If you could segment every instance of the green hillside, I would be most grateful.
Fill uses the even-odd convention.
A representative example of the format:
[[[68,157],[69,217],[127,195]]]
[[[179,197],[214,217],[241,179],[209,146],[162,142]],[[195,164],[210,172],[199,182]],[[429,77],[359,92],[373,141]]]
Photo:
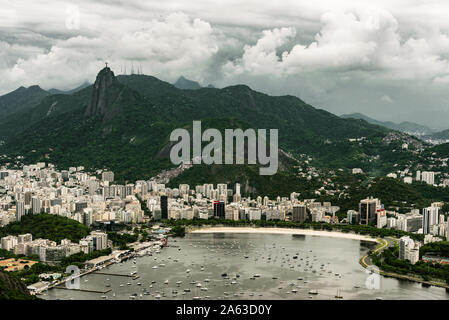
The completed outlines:
[[[29,88],[21,87],[11,92],[0,97],[0,120],[10,115],[21,111],[25,111],[30,109],[34,107],[42,101],[42,99],[51,94],[36,85],[34,86],[30,86]]]
[[[34,296],[30,295],[25,285],[17,278],[13,275],[9,274],[6,272],[0,271],[0,300],[31,300],[38,299]]]
[[[6,121],[5,128],[12,128],[20,122],[19,118],[30,119],[22,132],[10,135],[2,151],[12,156],[20,155],[25,156],[24,162],[47,161],[64,168],[77,164],[91,169],[108,168],[114,171],[118,180],[132,180],[149,178],[161,170],[172,166],[168,158],[169,136],[172,130],[179,127],[190,128],[193,120],[203,120],[202,129],[212,128],[248,128],[279,129],[279,147],[295,155],[306,154],[312,157],[315,165],[325,167],[360,168],[375,173],[386,173],[397,163],[406,160],[409,154],[404,152],[391,153],[396,144],[386,144],[382,141],[389,129],[370,124],[363,120],[343,119],[326,111],[312,107],[295,96],[271,96],[255,91],[244,85],[231,86],[222,89],[204,88],[193,90],[181,90],[168,83],[151,76],[137,75],[115,77],[110,68],[105,68],[98,74],[95,84],[72,95],[54,95],[47,98],[26,115],[17,114]],[[274,185],[289,186],[293,183],[288,166],[283,166],[277,176],[270,183],[251,174],[251,167],[237,166],[235,170],[224,170],[222,175],[218,169],[195,168],[191,176],[207,176],[214,182],[221,176],[228,176],[230,172],[235,172],[235,177],[229,176],[230,180],[237,179],[242,175],[247,176],[251,187],[259,186],[270,195]],[[353,143],[347,139],[364,137],[364,143]]]
[[[88,228],[76,221],[62,216],[46,214],[42,213],[43,214],[29,215],[23,216],[20,222],[12,222],[0,229],[0,238],[9,235],[16,235],[28,233],[32,234],[34,239],[41,238],[59,242],[63,239],[68,239],[77,242],[82,238],[88,235],[89,231]]]
[[[0,119],[0,139],[7,139],[15,136],[42,120],[47,119],[52,119],[57,116],[67,112],[84,108],[89,100],[91,92],[91,87],[88,87],[72,95],[60,94],[56,94],[47,96],[31,109],[20,110]]]

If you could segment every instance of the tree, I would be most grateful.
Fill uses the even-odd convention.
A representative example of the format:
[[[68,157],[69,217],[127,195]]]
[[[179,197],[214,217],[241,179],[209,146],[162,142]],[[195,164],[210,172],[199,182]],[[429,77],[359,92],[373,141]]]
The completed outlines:
[[[184,237],[185,235],[185,227],[183,226],[177,226],[173,227],[171,231],[173,232],[173,236],[176,237]]]

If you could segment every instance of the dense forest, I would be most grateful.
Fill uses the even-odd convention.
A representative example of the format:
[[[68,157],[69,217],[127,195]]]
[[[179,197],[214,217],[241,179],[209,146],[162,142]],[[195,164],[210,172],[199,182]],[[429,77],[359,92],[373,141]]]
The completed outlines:
[[[55,241],[59,243],[62,239],[68,239],[74,242],[77,242],[89,234],[89,228],[78,222],[72,219],[56,215],[52,215],[44,213],[39,214],[23,216],[20,222],[16,221],[8,224],[2,228],[0,228],[0,238],[9,235],[16,235],[28,233],[32,234],[34,239],[40,238]]]

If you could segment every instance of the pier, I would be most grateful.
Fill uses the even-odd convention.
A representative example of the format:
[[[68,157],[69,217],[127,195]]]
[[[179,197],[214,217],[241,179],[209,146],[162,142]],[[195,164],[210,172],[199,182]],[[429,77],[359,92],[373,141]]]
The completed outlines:
[[[104,291],[97,290],[85,289],[78,289],[68,288],[64,286],[54,286],[53,289],[57,289],[70,290],[84,292],[96,293],[105,294],[111,291],[111,289],[108,289]]]
[[[96,272],[93,274],[106,275],[113,276],[128,277],[133,278],[133,280],[137,279],[141,276],[137,275],[133,275],[121,274],[110,273],[100,272]]]

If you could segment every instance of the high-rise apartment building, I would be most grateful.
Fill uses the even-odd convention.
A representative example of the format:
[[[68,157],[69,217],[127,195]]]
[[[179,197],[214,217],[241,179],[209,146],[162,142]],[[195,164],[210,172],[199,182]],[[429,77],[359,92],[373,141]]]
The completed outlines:
[[[295,205],[294,207],[293,205],[292,217],[292,221],[297,222],[303,222],[306,220],[307,216],[306,206],[304,205]]]
[[[164,219],[168,219],[168,197],[164,195],[163,194],[160,198],[161,215],[161,219],[166,220]]]
[[[376,224],[377,214],[377,209],[380,208],[380,202],[377,198],[375,199],[371,198],[367,198],[360,201],[359,205],[360,223],[364,225],[369,225],[369,224],[373,225]]]

